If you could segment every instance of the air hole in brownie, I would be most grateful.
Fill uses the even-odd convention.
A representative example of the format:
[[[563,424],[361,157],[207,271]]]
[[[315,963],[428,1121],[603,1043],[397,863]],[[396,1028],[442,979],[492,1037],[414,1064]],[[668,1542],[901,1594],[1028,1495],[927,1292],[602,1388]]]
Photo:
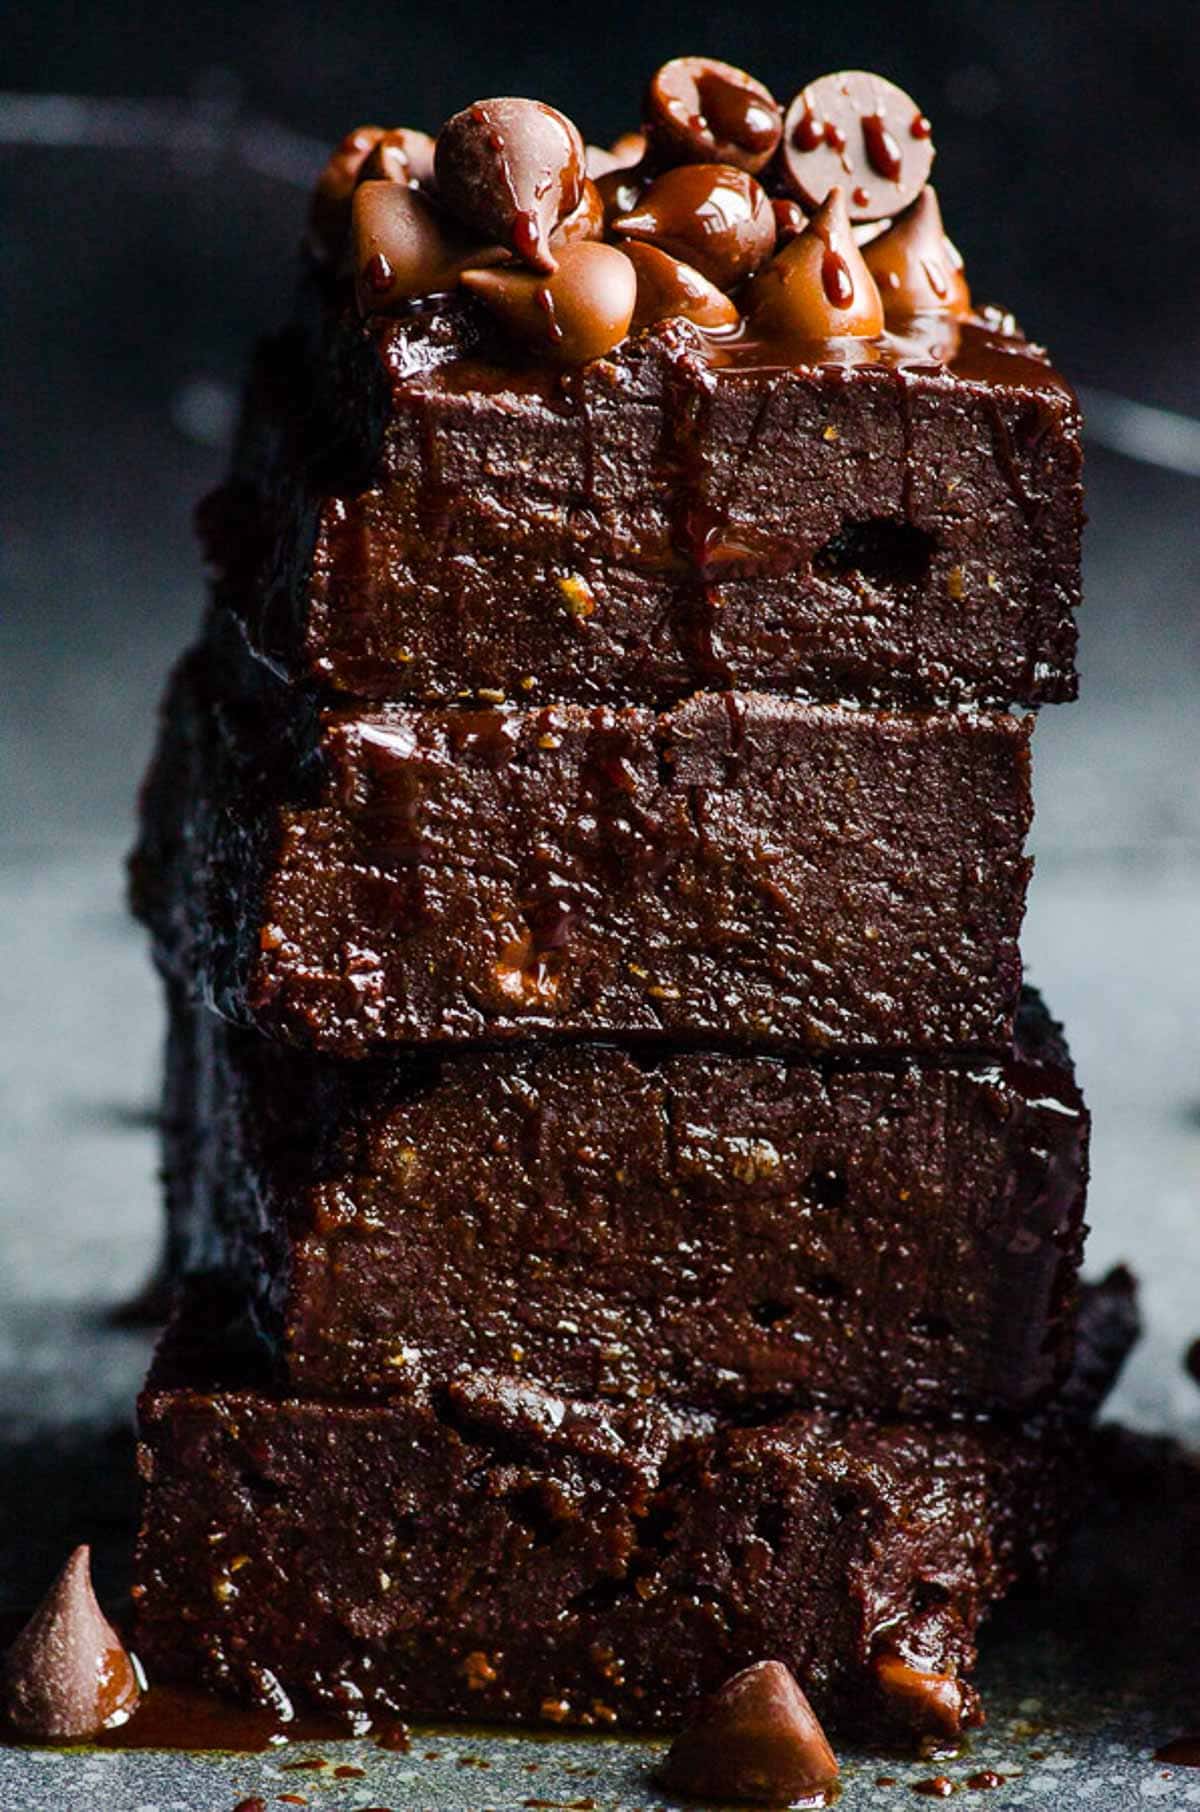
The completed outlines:
[[[628,1577],[601,1579],[572,1597],[569,1602],[571,1610],[585,1612],[604,1612],[612,1609],[628,1597],[632,1584]]]
[[[919,1614],[942,1607],[950,1602],[950,1593],[942,1584],[932,1581],[919,1581],[914,1589],[912,1596],[912,1608],[914,1613]]]
[[[911,1325],[913,1333],[920,1338],[939,1340],[949,1337],[954,1331],[952,1323],[946,1317],[935,1315],[919,1315],[913,1318]]]
[[[754,1530],[756,1535],[773,1550],[777,1550],[782,1546],[786,1529],[786,1518],[784,1505],[780,1501],[768,1499],[759,1506],[755,1514]]]
[[[771,1328],[788,1317],[792,1311],[791,1305],[775,1299],[764,1299],[754,1305],[751,1311],[752,1318],[761,1328]]]
[[[807,1200],[815,1206],[829,1209],[838,1208],[844,1204],[848,1190],[847,1180],[842,1170],[835,1165],[823,1162],[812,1168],[804,1184],[804,1193]]]
[[[848,522],[813,555],[812,570],[819,577],[842,578],[858,575],[880,589],[910,585],[926,576],[931,566],[935,543],[932,537],[906,522],[892,518],[875,518],[859,522]]]
[[[567,1520],[561,1503],[541,1486],[534,1485],[517,1490],[509,1497],[509,1509],[514,1522],[521,1524],[531,1535],[535,1547],[547,1546],[557,1538]]]
[[[809,1293],[821,1300],[830,1301],[838,1301],[844,1298],[845,1292],[841,1282],[831,1274],[825,1273],[814,1277],[807,1286]]]

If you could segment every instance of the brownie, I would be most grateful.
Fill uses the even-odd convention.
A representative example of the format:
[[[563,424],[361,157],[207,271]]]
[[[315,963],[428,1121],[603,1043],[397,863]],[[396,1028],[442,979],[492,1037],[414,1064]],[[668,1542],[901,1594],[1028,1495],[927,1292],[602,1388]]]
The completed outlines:
[[[353,310],[328,303],[259,355],[231,480],[201,515],[214,569],[254,581],[237,594],[254,645],[298,674],[359,695],[437,703],[481,690],[519,699],[667,703],[697,688],[758,690],[916,705],[1040,703],[1073,696],[1081,521],[1079,414],[1069,387],[1009,321],[926,319],[870,343],[840,341],[803,366],[763,362],[763,348],[730,349],[678,318],[630,338],[609,357],[565,376],[522,364],[462,303],[445,299],[361,324]]]
[[[285,1693],[360,1717],[379,1713],[646,1728],[676,1722],[697,1695],[764,1655],[785,1660],[832,1728],[872,1741],[911,1724],[911,1699],[895,1690],[896,1668],[955,1680],[959,1723],[979,1717],[970,1683],[978,1621],[1015,1578],[1047,1560],[1073,1502],[1081,1414],[1094,1405],[1075,1401],[1024,1427],[965,1420],[939,1428],[800,1412],[754,1427],[562,1397],[531,1383],[484,1370],[435,1392],[378,1405],[312,1403],[241,1382],[224,1336],[216,1369],[187,1327],[158,1365],[141,1402],[144,1515],[136,1562],[137,1650],[154,1678],[192,1680],[252,1699]]]
[[[171,1018],[166,1175],[173,1247],[188,1272],[222,1272],[252,1309],[282,1385],[312,1397],[408,1395],[482,1367],[510,1370],[566,1394],[667,1402],[726,1413],[803,1403],[916,1415],[1029,1405],[1063,1377],[1073,1350],[1089,1123],[1060,1034],[1035,995],[1025,999],[1013,1054],[991,1065],[858,1067],[755,1055],[563,1045],[344,1063],[277,1046],[185,1003],[177,994]]]
[[[321,709],[287,687],[274,705],[267,679],[241,701],[203,654],[183,669],[165,709],[163,749],[146,795],[146,826],[135,868],[135,901],[154,929],[161,963],[189,979],[223,1013],[277,1037],[349,1058],[396,1043],[614,1034],[785,1044],[810,1049],[1003,1050],[1010,1045],[1021,974],[1017,942],[1030,866],[1022,851],[1030,817],[1028,720],[1001,713],[894,713],[745,694],[700,694],[661,714],[639,707]]]

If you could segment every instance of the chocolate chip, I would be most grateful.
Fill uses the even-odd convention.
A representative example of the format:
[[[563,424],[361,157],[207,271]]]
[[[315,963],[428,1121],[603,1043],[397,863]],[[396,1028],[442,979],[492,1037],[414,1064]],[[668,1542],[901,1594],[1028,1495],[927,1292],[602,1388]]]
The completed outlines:
[[[514,268],[464,270],[461,285],[478,297],[514,335],[555,363],[573,366],[604,355],[622,340],[630,329],[638,284],[631,261],[617,247],[585,239],[563,248],[555,272],[547,277]]]
[[[584,179],[579,203],[555,228],[551,235],[550,246],[556,256],[567,245],[582,239],[603,239],[606,224],[604,204],[596,184],[591,179]]]
[[[35,1613],[7,1653],[0,1678],[0,1701],[9,1724],[23,1735],[45,1741],[77,1740],[126,1721],[139,1702],[140,1690],[133,1662],[95,1599],[90,1576],[90,1549],[84,1545],[75,1550]]]
[[[883,1655],[875,1661],[876,1678],[894,1714],[920,1739],[955,1740],[961,1733],[965,1723],[977,1721],[975,1693],[954,1676],[920,1670],[895,1655]]]
[[[686,55],[669,61],[657,71],[648,88],[644,109],[647,143],[657,160],[668,163],[688,162],[729,164],[756,175],[769,162],[781,139],[782,111],[768,89],[745,72],[720,60]]]
[[[361,314],[387,313],[413,298],[454,288],[462,269],[504,262],[511,256],[502,246],[481,247],[421,193],[403,184],[391,182],[362,183],[353,195],[352,228],[357,300]]]
[[[751,274],[771,253],[775,244],[775,222],[770,200],[755,179],[744,171],[726,164],[685,164],[669,170],[654,179],[633,210],[611,221],[612,231],[623,237],[654,243],[678,259],[695,267],[720,288],[729,288]]]
[[[401,127],[389,129],[375,143],[359,171],[358,181],[387,180],[430,186],[433,176],[435,142],[430,135],[415,129]]]
[[[784,122],[779,165],[787,189],[809,210],[819,207],[834,184],[844,187],[851,220],[868,221],[895,215],[913,201],[928,178],[934,155],[928,123],[909,96],[889,81],[866,71],[848,71],[825,76],[801,90],[789,107]]]
[[[384,128],[363,124],[349,132],[331,154],[316,183],[310,202],[308,229],[309,244],[315,256],[323,262],[334,263],[340,259],[349,230],[352,198],[362,167],[377,143],[384,135]]]
[[[632,324],[637,329],[668,318],[681,317],[709,329],[736,326],[740,319],[739,311],[727,296],[698,271],[654,246],[632,241],[624,248],[633,265],[637,278],[637,295]]]
[[[878,287],[888,320],[929,313],[968,314],[972,303],[959,258],[946,236],[934,187],[927,185],[912,205],[886,230],[863,249],[863,258]]]
[[[692,1724],[672,1744],[661,1776],[668,1789],[691,1797],[780,1805],[821,1792],[838,1778],[838,1763],[808,1701],[788,1669],[777,1661],[764,1661],[737,1673],[704,1703]]]
[[[552,230],[579,205],[585,173],[585,150],[577,128],[562,114],[541,102],[512,96],[480,101],[449,119],[438,136],[434,175],[440,195],[461,220],[486,239],[509,245],[524,262],[541,271],[554,271],[557,262],[549,244]]]
[[[796,201],[786,197],[777,197],[772,199],[772,208],[775,216],[777,243],[780,247],[799,235],[808,223],[808,217]]]
[[[785,245],[752,282],[743,303],[757,332],[805,340],[822,340],[846,336],[871,338],[883,332],[884,315],[879,293],[852,234],[841,190],[836,186],[801,234]]]
[[[610,227],[616,219],[633,211],[651,181],[651,175],[640,165],[612,170],[596,178],[595,185],[604,207],[606,223]]]

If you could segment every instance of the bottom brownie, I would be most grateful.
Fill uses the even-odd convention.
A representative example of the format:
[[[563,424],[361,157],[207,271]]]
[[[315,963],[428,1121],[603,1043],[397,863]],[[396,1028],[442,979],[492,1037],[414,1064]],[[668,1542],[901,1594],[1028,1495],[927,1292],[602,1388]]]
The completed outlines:
[[[980,1617],[1020,1574],[1043,1565],[1058,1540],[1078,1487],[1084,1428],[1128,1339],[1129,1287],[1120,1281],[1087,1303],[1081,1370],[1050,1412],[1018,1429],[965,1420],[937,1429],[801,1413],[754,1427],[664,1411],[566,1399],[496,1373],[481,1373],[426,1396],[386,1404],[336,1405],[275,1396],[230,1371],[230,1338],[221,1331],[218,1363],[193,1325],[169,1338],[141,1403],[145,1506],[136,1567],[137,1647],[153,1677],[188,1679],[261,1700],[285,1693],[359,1716],[398,1715],[634,1727],[668,1725],[736,1668],[765,1657],[785,1660],[830,1726],[867,1740],[902,1731],[945,1736],[981,1716],[969,1674]]]

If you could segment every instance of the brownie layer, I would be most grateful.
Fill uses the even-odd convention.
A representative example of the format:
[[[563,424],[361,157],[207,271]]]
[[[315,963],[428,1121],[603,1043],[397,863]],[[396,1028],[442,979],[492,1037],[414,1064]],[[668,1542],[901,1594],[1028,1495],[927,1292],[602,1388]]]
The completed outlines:
[[[280,1398],[214,1373],[210,1357],[176,1354],[158,1365],[141,1405],[144,1517],[136,1564],[137,1648],[153,1678],[185,1678],[253,1698],[284,1692],[346,1711],[644,1727],[677,1721],[699,1693],[764,1655],[785,1660],[830,1725],[867,1741],[910,1728],[946,1736],[945,1703],[960,1723],[978,1716],[970,1684],[978,1622],[990,1603],[1053,1549],[1072,1496],[1079,1435],[1065,1409],[1020,1430],[964,1421],[938,1430],[806,1413],[754,1428],[568,1399],[486,1371],[429,1396],[363,1407]],[[918,1691],[894,1664],[943,1679]],[[1128,1296],[1118,1289],[1115,1313],[1128,1318]],[[1091,1389],[1106,1389],[1111,1361]]]
[[[1021,1011],[1015,1053],[990,1067],[897,1066],[871,1069],[743,1055],[570,1046],[344,1064],[279,1047],[176,1000],[170,1042],[166,1171],[173,1246],[190,1272],[222,1272],[251,1306],[282,1385],[312,1397],[407,1395],[483,1367],[514,1371],[564,1394],[665,1401],[725,1412],[802,1403],[910,1414],[1027,1406],[1062,1378],[1073,1350],[1089,1123],[1060,1034],[1034,996]]]
[[[633,337],[610,357],[567,376],[520,365],[466,306],[443,299],[404,318],[359,322],[353,314],[314,308],[308,334],[293,332],[259,356],[231,482],[203,511],[204,534],[217,571],[236,576],[252,641],[296,672],[357,695],[439,702],[484,689],[523,700],[668,702],[696,689],[740,688],[915,705],[1039,703],[1073,696],[1081,520],[1079,417],[1072,393],[1036,347],[989,322],[928,319],[869,343],[840,342],[817,363],[763,364],[764,348],[716,343],[679,319]]]
[[[889,713],[739,694],[700,694],[661,715],[642,708],[305,710],[301,694],[263,682],[240,701],[202,656],[185,665],[167,703],[158,768],[149,785],[134,890],[166,968],[186,977],[228,1017],[335,1055],[353,1058],[398,1042],[621,1034],[786,1044],[812,1049],[1004,1050],[1010,1045],[1020,983],[1018,938],[1030,865],[1022,852],[1030,817],[1028,721],[1000,713]]]

